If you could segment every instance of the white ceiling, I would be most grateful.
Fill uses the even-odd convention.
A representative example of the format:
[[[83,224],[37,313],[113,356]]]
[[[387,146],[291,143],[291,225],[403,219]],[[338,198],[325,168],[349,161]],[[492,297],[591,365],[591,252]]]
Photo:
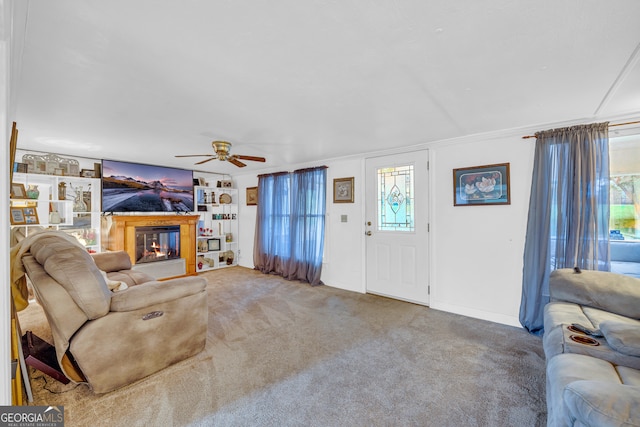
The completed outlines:
[[[217,138],[233,142],[233,153],[267,157],[267,168],[430,142],[472,134],[560,122],[640,113],[640,1],[560,0],[437,0],[313,0],[244,1],[150,0],[29,0],[17,96],[16,120],[20,131],[18,148],[97,158],[115,159],[229,173],[242,171],[229,163],[213,161],[194,168],[199,158],[175,159],[174,154],[212,154],[211,141]],[[265,167],[264,163],[251,163],[242,172]]]

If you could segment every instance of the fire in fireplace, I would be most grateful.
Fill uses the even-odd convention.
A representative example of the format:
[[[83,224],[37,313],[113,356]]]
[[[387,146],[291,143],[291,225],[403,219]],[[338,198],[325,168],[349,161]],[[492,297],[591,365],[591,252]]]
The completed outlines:
[[[172,259],[180,258],[180,225],[174,226],[153,226],[135,227],[136,243],[136,263],[141,263],[161,261]]]

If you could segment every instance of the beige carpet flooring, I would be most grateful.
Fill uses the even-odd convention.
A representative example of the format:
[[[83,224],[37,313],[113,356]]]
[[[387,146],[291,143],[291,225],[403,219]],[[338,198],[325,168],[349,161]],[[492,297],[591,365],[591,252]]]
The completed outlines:
[[[36,405],[65,405],[65,426],[500,426],[542,426],[546,424],[545,389],[545,365],[541,340],[520,329],[459,316],[396,300],[344,291],[326,286],[313,287],[240,267],[234,267],[202,274],[208,280],[209,320],[207,345],[203,352],[133,384],[104,395],[96,395],[85,385],[64,385],[37,371],[30,371]],[[32,304],[18,315],[22,327],[50,341],[50,332],[38,304]]]

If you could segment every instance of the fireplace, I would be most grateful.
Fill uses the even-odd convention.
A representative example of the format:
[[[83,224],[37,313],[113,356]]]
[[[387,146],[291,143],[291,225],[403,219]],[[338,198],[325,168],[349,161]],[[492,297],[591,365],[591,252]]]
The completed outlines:
[[[168,226],[153,226],[135,227],[136,245],[136,264],[161,261],[180,258],[180,225],[170,225]]]
[[[176,245],[179,249],[179,255],[185,266],[185,271],[180,275],[197,275],[195,262],[196,256],[195,246],[196,227],[201,215],[111,215],[102,217],[102,234],[103,251],[116,251],[123,250],[127,252],[133,264],[141,267],[150,268],[154,271],[164,266],[181,260],[169,260],[163,263],[147,263],[136,261],[139,257],[137,253],[137,246],[136,229],[142,227],[158,227],[179,226],[179,241]]]

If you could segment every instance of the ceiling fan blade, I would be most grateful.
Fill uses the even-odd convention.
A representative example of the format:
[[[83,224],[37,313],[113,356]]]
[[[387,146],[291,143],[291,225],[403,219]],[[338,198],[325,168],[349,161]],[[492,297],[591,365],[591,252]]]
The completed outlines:
[[[261,162],[265,162],[267,160],[263,157],[252,156],[240,155],[234,155],[235,158],[246,160]]]
[[[205,156],[207,157],[214,156],[214,154],[204,154],[200,155],[175,155],[175,157],[200,157]]]
[[[216,159],[218,157],[211,157],[211,158],[200,161],[195,163],[195,165],[197,165],[205,163]]]
[[[236,159],[236,157],[240,157],[239,156],[235,156],[233,157],[229,157],[227,160],[231,163],[239,167],[245,167],[246,165],[246,164]]]

